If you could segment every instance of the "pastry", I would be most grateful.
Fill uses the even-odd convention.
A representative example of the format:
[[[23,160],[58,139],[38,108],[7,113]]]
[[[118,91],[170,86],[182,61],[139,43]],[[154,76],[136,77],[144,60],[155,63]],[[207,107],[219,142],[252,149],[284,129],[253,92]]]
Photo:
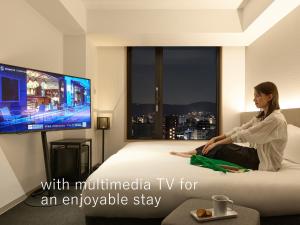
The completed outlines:
[[[196,215],[199,217],[211,217],[212,216],[212,212],[210,210],[202,209],[204,208],[200,208],[196,210]]]
[[[199,217],[205,217],[206,215],[206,210],[201,208],[196,210],[196,215]]]

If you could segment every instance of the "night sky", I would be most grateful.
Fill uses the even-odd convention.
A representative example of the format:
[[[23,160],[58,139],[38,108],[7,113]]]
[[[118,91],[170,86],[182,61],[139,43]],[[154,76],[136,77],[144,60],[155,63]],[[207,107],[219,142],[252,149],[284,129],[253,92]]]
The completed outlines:
[[[187,104],[204,101],[216,102],[216,72],[217,68],[216,63],[217,49],[212,47],[166,47],[163,51],[163,100],[164,104]],[[155,76],[155,48],[140,47],[132,48],[132,102],[143,104],[150,103],[154,104]]]

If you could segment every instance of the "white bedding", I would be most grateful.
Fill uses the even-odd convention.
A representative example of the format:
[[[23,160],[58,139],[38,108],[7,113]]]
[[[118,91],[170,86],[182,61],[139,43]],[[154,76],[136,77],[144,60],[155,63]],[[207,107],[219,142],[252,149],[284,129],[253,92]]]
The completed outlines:
[[[227,174],[196,166],[190,165],[189,158],[185,158],[174,156],[169,154],[170,151],[185,151],[194,149],[205,142],[183,142],[153,141],[151,142],[136,142],[128,144],[118,152],[112,156],[88,178],[87,182],[92,183],[98,181],[113,181],[130,182],[139,179],[140,183],[149,181],[151,185],[150,190],[106,190],[102,187],[97,190],[84,190],[82,194],[83,198],[88,197],[107,197],[109,193],[111,196],[124,195],[128,198],[128,202],[124,205],[118,204],[108,205],[98,202],[94,208],[92,205],[84,205],[84,211],[87,216],[116,217],[153,218],[161,218],[167,215],[186,199],[196,197],[206,199],[210,199],[213,194],[224,194],[228,196],[237,204],[252,208],[258,210],[262,216],[287,215],[300,214],[300,164],[283,161],[282,169],[277,172],[255,171],[244,173],[227,173]],[[184,181],[197,182],[194,190],[180,190],[180,181],[183,177]],[[165,182],[160,191],[159,182],[156,178],[168,178],[169,183],[174,179],[173,187],[169,190]],[[134,205],[137,201],[132,200],[136,196],[140,202],[141,193],[148,197],[148,205]]]

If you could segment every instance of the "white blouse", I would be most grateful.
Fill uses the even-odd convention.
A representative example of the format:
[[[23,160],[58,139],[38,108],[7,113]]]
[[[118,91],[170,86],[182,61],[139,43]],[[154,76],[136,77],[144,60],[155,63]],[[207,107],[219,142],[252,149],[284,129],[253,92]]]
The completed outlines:
[[[230,137],[234,143],[235,142],[240,143],[249,142],[251,148],[256,148],[260,162],[259,166],[259,170],[276,171],[281,168],[281,164],[283,157],[283,152],[285,148],[287,141],[287,123],[283,114],[279,110],[275,110],[262,121],[258,118],[254,117],[248,122],[244,124],[240,127],[235,128],[229,132],[225,133],[226,137]]]

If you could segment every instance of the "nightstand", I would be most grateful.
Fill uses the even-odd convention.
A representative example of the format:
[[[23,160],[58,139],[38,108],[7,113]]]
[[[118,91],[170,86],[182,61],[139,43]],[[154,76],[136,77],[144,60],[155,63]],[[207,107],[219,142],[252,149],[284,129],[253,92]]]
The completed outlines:
[[[51,172],[52,176],[51,177],[56,179],[60,179],[64,178],[65,181],[71,182],[82,181],[86,179],[92,170],[92,139],[82,138],[84,139],[64,139],[50,142],[51,162]]]

